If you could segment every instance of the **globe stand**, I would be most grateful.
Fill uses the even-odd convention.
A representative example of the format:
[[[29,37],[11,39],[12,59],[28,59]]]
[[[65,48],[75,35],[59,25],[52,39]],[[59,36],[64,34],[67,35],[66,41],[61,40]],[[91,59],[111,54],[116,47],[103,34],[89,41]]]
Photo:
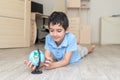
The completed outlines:
[[[42,70],[39,70],[39,67],[36,67],[36,69],[30,73],[35,74],[41,74],[42,72]]]
[[[39,56],[39,60],[38,65],[35,70],[30,73],[35,74],[41,74],[42,72],[43,71],[39,69],[40,64],[41,60],[41,56],[40,53],[41,54],[39,50],[40,49],[37,50],[39,54],[38,56]]]

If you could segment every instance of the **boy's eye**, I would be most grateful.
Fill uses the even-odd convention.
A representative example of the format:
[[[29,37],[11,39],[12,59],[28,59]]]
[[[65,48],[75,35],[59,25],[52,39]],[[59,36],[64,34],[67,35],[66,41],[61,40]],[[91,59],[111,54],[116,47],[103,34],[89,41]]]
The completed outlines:
[[[60,29],[55,31],[60,32],[63,30]],[[54,30],[52,29],[50,29],[50,32],[54,32]]]
[[[58,30],[57,31],[57,32],[61,32],[63,30],[60,29]]]

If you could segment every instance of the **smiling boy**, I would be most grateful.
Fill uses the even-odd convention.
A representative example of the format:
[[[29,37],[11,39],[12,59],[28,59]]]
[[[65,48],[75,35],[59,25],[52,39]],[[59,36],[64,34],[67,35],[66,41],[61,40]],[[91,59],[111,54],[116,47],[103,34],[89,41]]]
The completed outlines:
[[[73,34],[69,32],[69,22],[67,17],[65,13],[61,12],[56,12],[56,11],[52,13],[49,18],[48,21],[49,34],[46,36],[45,41],[45,51],[44,56],[45,54],[45,60],[43,64],[46,70],[47,69],[52,69],[62,67],[72,63],[79,62],[81,58],[88,54],[89,53],[93,52],[93,51],[95,47],[95,45],[91,45],[89,48],[85,47],[83,47],[77,44],[77,41],[75,35],[73,35]],[[33,64],[29,61],[25,61],[25,64],[33,70],[35,70],[36,67],[31,65]]]
[[[77,45],[77,43],[75,35],[73,35],[73,34],[69,32],[69,22],[67,17],[65,13],[61,12],[53,12],[50,16],[48,22],[49,33],[46,37],[45,46],[45,55],[46,59],[44,65],[45,65],[45,69],[52,69],[68,65],[69,64],[76,62],[79,62],[81,58],[88,54],[89,53],[90,53],[94,50],[95,46],[96,45],[93,45],[88,48]],[[54,61],[52,57],[53,55],[54,57],[57,61]]]

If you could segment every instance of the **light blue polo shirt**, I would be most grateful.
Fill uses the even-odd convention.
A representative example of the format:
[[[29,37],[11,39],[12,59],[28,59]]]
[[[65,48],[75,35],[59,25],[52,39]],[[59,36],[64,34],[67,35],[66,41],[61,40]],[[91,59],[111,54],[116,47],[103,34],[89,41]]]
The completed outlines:
[[[72,52],[72,55],[69,63],[78,62],[79,61],[81,57],[80,56],[80,52],[78,50],[77,46],[76,37],[71,33],[66,33],[64,39],[62,43],[58,46],[57,45],[53,39],[50,35],[49,33],[46,37],[45,48],[45,49],[51,51],[51,52],[55,58],[59,61],[63,59],[65,54],[67,53],[65,52]]]

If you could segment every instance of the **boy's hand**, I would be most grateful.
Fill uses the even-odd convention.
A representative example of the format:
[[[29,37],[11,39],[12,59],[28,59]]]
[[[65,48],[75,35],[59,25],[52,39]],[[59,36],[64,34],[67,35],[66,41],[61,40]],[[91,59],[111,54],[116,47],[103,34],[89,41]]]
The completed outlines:
[[[51,65],[53,62],[53,61],[50,57],[49,59],[47,58],[44,63],[45,69],[49,69]]]
[[[45,67],[47,67],[51,65],[52,61],[48,60],[45,60],[45,64],[44,62]]]
[[[36,69],[36,66],[32,66],[34,65],[29,61],[25,60],[24,63],[25,64],[29,67],[32,71]]]
[[[45,60],[53,61],[52,57],[51,56],[47,56],[46,55]]]

